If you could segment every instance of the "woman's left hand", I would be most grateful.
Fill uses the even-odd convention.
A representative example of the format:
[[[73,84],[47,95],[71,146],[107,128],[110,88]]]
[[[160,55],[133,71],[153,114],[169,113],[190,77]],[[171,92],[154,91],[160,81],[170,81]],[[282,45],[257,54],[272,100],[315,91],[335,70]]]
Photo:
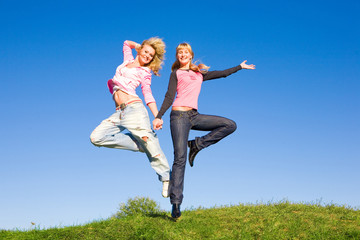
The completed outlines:
[[[141,49],[141,45],[137,43],[135,45],[135,49],[138,53]]]
[[[244,69],[255,69],[255,65],[254,64],[248,65],[246,64],[247,60],[244,61],[240,64],[243,70]]]

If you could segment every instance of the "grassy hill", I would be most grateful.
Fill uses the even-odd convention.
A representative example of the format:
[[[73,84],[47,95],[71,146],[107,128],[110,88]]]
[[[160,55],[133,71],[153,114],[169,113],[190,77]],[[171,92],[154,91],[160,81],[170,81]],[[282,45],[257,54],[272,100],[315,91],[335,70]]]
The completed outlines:
[[[323,206],[316,204],[296,204],[285,201],[266,204],[226,206],[205,209],[201,208],[182,211],[182,216],[179,220],[175,221],[170,217],[170,213],[162,211],[155,201],[147,198],[135,198],[120,206],[120,211],[114,216],[106,220],[93,222],[86,225],[46,229],[35,229],[27,231],[0,231],[0,239],[23,239],[30,240],[49,239],[53,240],[58,239],[139,239],[266,239],[360,239],[360,211],[342,206],[331,205]]]

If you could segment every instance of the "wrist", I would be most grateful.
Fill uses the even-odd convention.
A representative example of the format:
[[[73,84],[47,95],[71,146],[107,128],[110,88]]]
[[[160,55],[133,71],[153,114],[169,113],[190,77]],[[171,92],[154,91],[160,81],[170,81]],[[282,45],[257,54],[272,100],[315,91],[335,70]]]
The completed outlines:
[[[135,49],[137,50],[141,48],[141,44],[137,43],[135,43]]]

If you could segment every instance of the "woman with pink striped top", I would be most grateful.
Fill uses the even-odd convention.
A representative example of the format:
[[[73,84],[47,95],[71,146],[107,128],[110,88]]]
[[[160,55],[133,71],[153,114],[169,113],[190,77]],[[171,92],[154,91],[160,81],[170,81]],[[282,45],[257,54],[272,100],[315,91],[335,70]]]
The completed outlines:
[[[137,152],[145,152],[150,162],[151,166],[156,172],[163,185],[162,195],[168,198],[168,190],[170,174],[170,170],[168,162],[161,148],[157,137],[151,127],[148,112],[139,97],[134,90],[141,85],[142,92],[144,96],[144,100],[154,116],[158,115],[158,110],[151,89],[151,71],[157,76],[162,65],[165,51],[165,43],[159,38],[155,37],[143,41],[141,45],[132,41],[125,41],[123,46],[124,62],[117,67],[114,77],[108,81],[107,85],[115,103],[116,108],[116,112],[106,119],[102,121],[100,125],[95,128],[90,137],[91,142],[96,146],[130,150]],[[132,53],[132,49],[138,51],[135,60]],[[129,131],[124,134],[124,130]]]
[[[155,130],[160,129],[163,123],[161,118],[168,108],[172,105],[172,109],[170,117],[170,125],[174,151],[174,160],[172,168],[171,178],[169,191],[170,195],[170,201],[172,205],[172,209],[171,216],[176,219],[181,216],[180,205],[183,199],[184,178],[187,153],[187,145],[190,149],[189,154],[189,162],[191,167],[193,166],[194,158],[199,151],[211,145],[216,143],[236,130],[236,123],[229,119],[222,117],[210,115],[206,115],[198,113],[198,99],[201,88],[202,82],[208,80],[225,77],[242,69],[255,69],[255,64],[247,65],[245,60],[239,65],[232,68],[221,71],[206,71],[210,68],[203,64],[196,65],[192,63],[194,55],[190,45],[186,43],[180,43],[176,49],[176,60],[173,65],[168,88],[164,101],[159,112],[153,122],[153,126]],[[203,131],[211,131],[202,137],[196,137],[194,140],[188,141],[189,133],[191,129]]]

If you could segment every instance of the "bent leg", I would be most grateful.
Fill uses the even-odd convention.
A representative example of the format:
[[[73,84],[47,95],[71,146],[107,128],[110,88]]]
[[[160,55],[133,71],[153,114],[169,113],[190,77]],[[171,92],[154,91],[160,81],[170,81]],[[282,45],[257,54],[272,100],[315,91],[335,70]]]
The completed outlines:
[[[90,140],[93,145],[100,147],[104,147],[122,149],[134,151],[136,152],[142,150],[139,148],[139,144],[135,139],[129,132],[125,134],[121,132],[126,129],[120,125],[120,112],[116,112],[108,118],[102,121],[93,131],[90,136]]]
[[[210,131],[209,133],[201,137],[195,138],[195,142],[197,146],[200,150],[218,142],[219,141],[229,135],[235,131],[237,127],[235,121],[219,116],[209,115],[197,114],[192,121],[193,125],[191,129],[203,131]]]

